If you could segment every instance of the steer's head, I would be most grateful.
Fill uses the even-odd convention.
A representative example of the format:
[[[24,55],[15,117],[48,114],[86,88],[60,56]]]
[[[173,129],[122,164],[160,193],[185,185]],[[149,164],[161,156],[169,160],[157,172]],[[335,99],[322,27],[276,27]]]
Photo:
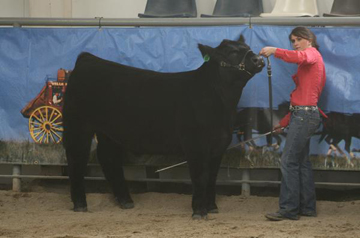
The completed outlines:
[[[261,71],[265,64],[263,58],[255,54],[245,42],[244,38],[241,34],[239,40],[235,41],[227,40],[223,40],[219,46],[215,48],[199,44],[199,48],[203,56],[205,61],[209,61],[216,64],[222,68],[231,71],[232,73],[241,74],[242,78],[249,79],[257,73]]]

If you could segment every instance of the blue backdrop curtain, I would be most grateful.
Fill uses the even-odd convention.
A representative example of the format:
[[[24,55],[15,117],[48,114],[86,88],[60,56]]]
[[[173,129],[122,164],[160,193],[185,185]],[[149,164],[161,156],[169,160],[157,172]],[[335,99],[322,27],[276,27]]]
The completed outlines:
[[[39,93],[47,80],[56,78],[58,68],[72,69],[79,53],[86,51],[108,60],[140,68],[164,72],[176,72],[192,70],[197,68],[204,62],[197,47],[198,43],[215,47],[224,39],[238,39],[241,33],[254,52],[258,53],[263,46],[271,46],[292,49],[288,37],[293,27],[283,26],[254,26],[250,27],[244,26],[196,27],[112,28],[0,28],[0,140],[30,140],[28,120],[20,114],[20,110]],[[326,66],[327,82],[320,100],[319,105],[325,112],[334,111],[350,114],[355,113],[360,113],[360,83],[359,76],[360,54],[360,28],[342,27],[315,27],[310,29],[316,34]],[[290,76],[296,72],[296,65],[285,63],[272,57],[273,87],[274,107],[285,101],[289,101],[289,95],[295,86]],[[268,95],[267,72],[264,70],[252,79],[247,85],[238,106],[239,110],[245,107],[268,107]],[[314,153],[324,153],[326,149],[314,143],[311,148]],[[359,142],[353,139],[353,146],[358,147]]]

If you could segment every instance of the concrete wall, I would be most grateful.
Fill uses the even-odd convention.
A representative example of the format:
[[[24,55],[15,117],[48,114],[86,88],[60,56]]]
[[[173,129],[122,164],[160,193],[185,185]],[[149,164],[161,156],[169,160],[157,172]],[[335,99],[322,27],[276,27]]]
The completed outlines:
[[[28,0],[0,0],[0,17],[28,17],[29,15],[29,11]]]
[[[51,17],[55,18],[59,17],[88,18],[100,17],[109,18],[137,18],[139,13],[143,13],[144,11],[147,0],[67,0],[0,0],[0,17]],[[211,14],[217,0],[196,0],[198,13],[198,17],[202,14]],[[324,13],[329,13],[334,0],[317,0],[318,8],[320,16]],[[263,0],[264,12],[271,12],[275,4],[276,0]]]

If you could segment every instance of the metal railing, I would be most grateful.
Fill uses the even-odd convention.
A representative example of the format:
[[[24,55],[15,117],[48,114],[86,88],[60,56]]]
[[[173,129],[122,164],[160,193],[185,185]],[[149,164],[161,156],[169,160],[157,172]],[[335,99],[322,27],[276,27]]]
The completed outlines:
[[[270,17],[264,18],[260,17],[246,18],[104,18],[101,17],[97,18],[0,18],[0,26],[14,26],[18,27],[29,26],[73,26],[104,27],[125,27],[156,26],[211,26],[234,25],[250,25],[254,24],[259,25],[281,25],[296,26],[300,25],[309,26],[360,26],[360,17]]]
[[[282,181],[270,180],[253,180],[250,178],[249,169],[242,169],[242,179],[221,179],[217,180],[216,185],[241,185],[241,194],[245,196],[251,196],[251,185],[280,185]],[[0,175],[0,178],[8,178],[12,179],[12,187],[13,191],[17,192],[21,192],[21,185],[23,179],[39,179],[62,180],[66,180],[70,178],[68,176],[58,175],[21,175],[21,165],[13,165],[13,174],[4,175]],[[153,178],[147,176],[143,178],[137,178],[127,179],[127,181],[132,182],[173,183],[178,183],[191,184],[191,180],[182,178],[171,179],[167,178]],[[360,183],[336,182],[315,182],[315,186],[341,187],[342,188],[360,188]],[[102,176],[88,176],[83,179],[88,180],[105,181],[105,178]]]
[[[234,180],[228,179],[230,180],[217,180],[217,185],[227,185],[242,184],[246,183],[247,184],[260,184],[264,185],[269,184],[277,185],[281,184],[281,181],[259,180]],[[0,175],[0,178],[34,179],[45,179],[62,180],[66,180],[70,178],[67,176],[59,176],[53,175],[55,176],[46,175],[48,176],[40,175]],[[138,179],[127,179],[127,181],[144,182],[150,182],[171,183],[180,183],[191,184],[191,179],[174,179],[152,178],[140,178]],[[360,183],[353,183],[331,182],[315,182],[316,185],[321,186],[337,186],[345,188],[346,187],[360,187]],[[106,180],[105,177],[84,177],[85,180],[104,181]]]

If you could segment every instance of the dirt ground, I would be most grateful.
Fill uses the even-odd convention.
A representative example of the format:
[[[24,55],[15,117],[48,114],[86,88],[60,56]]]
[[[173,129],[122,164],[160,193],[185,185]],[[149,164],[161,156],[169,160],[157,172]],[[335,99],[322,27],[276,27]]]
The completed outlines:
[[[128,210],[122,210],[116,205],[111,193],[87,193],[89,213],[75,213],[71,210],[72,206],[67,188],[49,192],[38,190],[29,192],[17,193],[7,190],[0,190],[0,237],[17,238],[37,237],[66,238],[85,238],[160,237],[210,237],[265,238],[284,237],[329,238],[360,237],[360,200],[336,202],[330,201],[318,201],[318,217],[314,218],[304,217],[297,221],[287,221],[273,222],[265,220],[264,213],[276,211],[278,203],[278,197],[257,197],[229,196],[219,195],[216,200],[220,210],[220,214],[210,214],[207,220],[195,221],[191,219],[191,195],[167,193],[140,193],[132,195],[136,208]]]

